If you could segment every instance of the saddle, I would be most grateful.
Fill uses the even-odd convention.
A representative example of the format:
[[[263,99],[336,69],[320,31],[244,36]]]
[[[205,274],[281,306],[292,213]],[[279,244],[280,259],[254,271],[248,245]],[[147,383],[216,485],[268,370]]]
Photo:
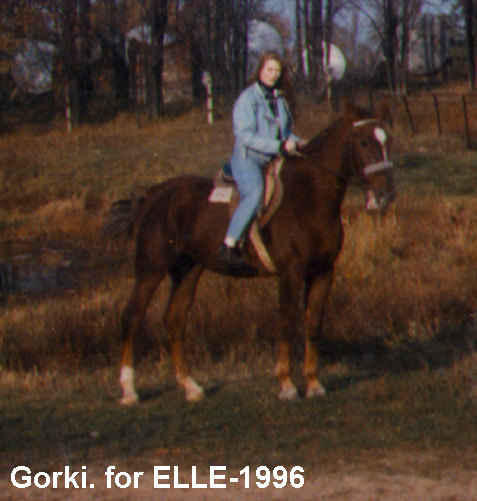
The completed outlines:
[[[278,157],[265,165],[263,169],[264,175],[264,191],[262,202],[255,218],[251,223],[248,236],[262,262],[268,271],[275,272],[275,267],[267,251],[260,234],[260,229],[262,229],[270,222],[280,205],[283,195],[283,186],[279,176],[284,159],[283,157]],[[219,171],[214,180],[214,188],[209,197],[209,202],[214,203],[221,203],[228,204],[230,217],[232,216],[240,200],[240,195],[236,184],[233,178],[230,164],[225,164]]]

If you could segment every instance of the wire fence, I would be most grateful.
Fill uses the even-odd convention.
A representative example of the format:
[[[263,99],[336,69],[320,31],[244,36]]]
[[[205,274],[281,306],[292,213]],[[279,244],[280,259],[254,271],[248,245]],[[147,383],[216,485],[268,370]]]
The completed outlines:
[[[477,149],[477,94],[473,93],[443,92],[428,92],[397,96],[385,91],[380,91],[369,89],[357,98],[359,104],[363,104],[374,110],[385,100],[391,108],[392,120],[401,126],[409,128],[412,134],[431,133],[439,137],[446,137],[457,136],[463,139],[468,149]]]

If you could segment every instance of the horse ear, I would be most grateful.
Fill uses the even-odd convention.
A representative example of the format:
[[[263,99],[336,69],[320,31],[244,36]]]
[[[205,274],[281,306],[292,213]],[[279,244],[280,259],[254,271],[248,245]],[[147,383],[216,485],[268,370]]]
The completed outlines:
[[[389,103],[386,101],[381,104],[377,115],[380,120],[389,124],[390,127],[393,128],[393,121]]]

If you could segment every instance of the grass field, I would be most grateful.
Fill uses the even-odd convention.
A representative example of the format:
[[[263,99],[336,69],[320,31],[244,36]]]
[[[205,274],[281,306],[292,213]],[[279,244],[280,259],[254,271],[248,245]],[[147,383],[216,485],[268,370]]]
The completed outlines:
[[[25,128],[0,137],[0,262],[29,268],[29,274],[49,273],[61,278],[57,287],[26,293],[19,292],[1,295],[0,338],[0,486],[13,500],[27,494],[12,488],[8,478],[13,467],[24,463],[37,472],[87,465],[91,474],[103,479],[102,472],[110,463],[125,471],[152,471],[152,465],[225,465],[236,473],[244,466],[302,465],[309,483],[332,497],[341,491],[319,483],[324,474],[347,485],[345,476],[376,472],[393,476],[394,483],[374,479],[355,486],[342,499],[351,499],[364,488],[362,499],[385,498],[372,490],[396,485],[396,475],[405,475],[410,488],[427,478],[435,495],[440,492],[458,499],[477,499],[477,355],[477,152],[466,149],[462,138],[409,133],[403,122],[395,123],[395,154],[398,200],[383,218],[364,214],[362,192],[350,189],[342,211],[346,234],[326,317],[322,378],[329,394],[324,400],[279,403],[274,369],[275,333],[277,328],[275,279],[236,282],[205,273],[188,324],[188,351],[195,377],[206,387],[208,399],[195,405],[187,404],[173,379],[161,316],[167,296],[168,282],[160,287],[141,340],[138,386],[142,404],[127,409],[118,405],[119,389],[117,378],[119,317],[132,284],[132,246],[113,245],[100,239],[101,216],[112,201],[127,194],[132,184],[150,184],[184,172],[212,176],[229,154],[232,145],[231,128],[227,118],[207,126],[202,110],[193,110],[178,118],[170,118],[140,127],[126,115],[101,126],[86,126],[68,134],[56,128],[44,130]],[[332,119],[324,108],[300,105],[297,132],[308,138]],[[101,491],[101,497],[132,499],[133,491]],[[299,499],[297,492],[276,491],[269,499]],[[450,475],[455,479],[456,492],[441,482]],[[51,490],[41,492],[52,499],[65,495]],[[146,489],[141,498],[150,499],[157,493]],[[302,387],[299,361],[294,374]],[[298,361],[304,347],[296,347]]]

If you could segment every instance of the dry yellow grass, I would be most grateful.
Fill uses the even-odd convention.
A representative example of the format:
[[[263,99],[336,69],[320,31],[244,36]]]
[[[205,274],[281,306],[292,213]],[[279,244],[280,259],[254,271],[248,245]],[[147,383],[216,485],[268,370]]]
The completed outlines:
[[[187,348],[195,378],[208,390],[207,401],[188,406],[174,381],[162,319],[169,285],[167,280],[160,286],[139,344],[142,357],[137,370],[137,385],[143,401],[130,409],[117,405],[120,314],[132,286],[132,246],[116,247],[99,239],[102,215],[109,202],[128,194],[132,183],[148,184],[184,172],[211,175],[230,153],[231,131],[228,119],[208,127],[201,111],[195,109],[182,117],[137,127],[134,119],[124,116],[101,127],[83,127],[69,135],[59,130],[21,132],[0,137],[0,265],[18,255],[33,270],[60,270],[68,279],[59,289],[0,295],[0,400],[3,414],[0,423],[0,470],[5,474],[0,486],[5,499],[18,499],[24,495],[49,499],[91,497],[91,490],[16,490],[8,479],[14,465],[27,464],[34,471],[61,471],[66,463],[79,470],[85,464],[96,486],[95,495],[120,499],[156,496],[147,482],[139,491],[104,489],[104,469],[111,464],[124,471],[151,471],[154,464],[207,467],[219,463],[236,473],[245,465],[303,465],[307,475],[306,489],[290,494],[308,499],[346,494],[364,498],[413,497],[471,499],[475,492],[477,393],[476,349],[477,345],[477,153],[466,149],[462,137],[437,138],[432,130],[412,136],[403,117],[395,123],[398,200],[383,218],[364,213],[362,193],[351,188],[343,208],[345,239],[326,316],[322,379],[328,391],[327,399],[302,400],[292,405],[277,400],[273,356],[278,325],[276,279],[235,281],[204,273],[187,328]],[[311,135],[331,120],[331,113],[316,104],[301,103],[298,130],[304,136]],[[226,490],[229,499],[246,494],[255,500],[255,491]],[[256,495],[289,498],[290,491],[265,491]],[[171,498],[183,498],[184,491],[175,491]],[[296,367],[292,375],[302,385]]]
[[[0,137],[0,180],[3,195],[0,199],[0,227],[2,259],[20,253],[31,253],[36,257],[52,251],[72,261],[73,292],[30,297],[19,295],[5,296],[1,324],[1,364],[6,367],[45,368],[51,364],[68,366],[73,358],[83,364],[111,362],[116,356],[119,314],[131,286],[131,247],[127,250],[107,246],[99,237],[103,211],[111,201],[128,194],[131,184],[150,184],[181,173],[198,173],[211,176],[228,157],[233,143],[229,119],[206,125],[202,110],[195,109],[181,117],[145,124],[139,129],[134,119],[124,115],[105,125],[82,127],[70,134],[55,129],[39,133],[26,131]],[[476,273],[477,254],[475,176],[476,153],[466,150],[460,138],[437,139],[433,134],[412,135],[398,113],[394,126],[399,198],[384,218],[373,218],[363,212],[362,196],[351,189],[342,212],[347,236],[339,262],[327,317],[326,336],[352,343],[377,340],[390,348],[412,340],[432,339],[450,330],[469,325],[477,308]],[[277,326],[275,280],[236,283],[207,274],[203,278],[189,324],[190,351],[196,360],[215,359],[225,354],[238,360],[272,346]],[[297,131],[307,138],[330,122],[332,114],[322,105],[300,102]],[[151,327],[144,340],[145,346],[160,348],[153,336],[165,337],[159,320],[167,295],[167,283],[163,284],[149,316]],[[452,175],[465,177],[461,196]],[[425,99],[417,108],[431,119]],[[225,300],[225,311],[216,307]],[[199,348],[196,339],[205,340]]]

